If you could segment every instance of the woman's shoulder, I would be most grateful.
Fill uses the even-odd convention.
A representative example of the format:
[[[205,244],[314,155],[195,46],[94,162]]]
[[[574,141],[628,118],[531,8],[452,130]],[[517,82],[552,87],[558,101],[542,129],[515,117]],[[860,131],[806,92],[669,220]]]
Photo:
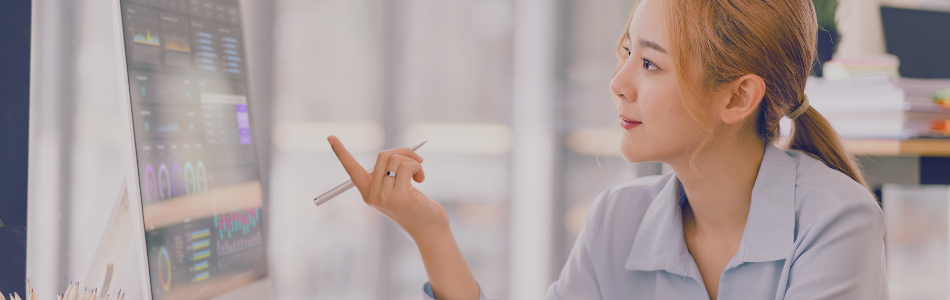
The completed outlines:
[[[865,187],[843,173],[827,166],[821,161],[803,152],[795,150],[785,150],[796,164],[795,197],[795,209],[798,228],[797,233],[815,226],[820,226],[833,220],[850,223],[856,222],[868,225],[882,225],[884,221],[883,213],[874,195]],[[852,219],[857,215],[861,215],[860,219]]]
[[[860,199],[861,200],[874,200],[873,195],[862,185],[845,174],[828,166],[821,161],[799,150],[784,150],[793,160],[796,165],[796,186],[822,189],[833,195],[843,201]]]

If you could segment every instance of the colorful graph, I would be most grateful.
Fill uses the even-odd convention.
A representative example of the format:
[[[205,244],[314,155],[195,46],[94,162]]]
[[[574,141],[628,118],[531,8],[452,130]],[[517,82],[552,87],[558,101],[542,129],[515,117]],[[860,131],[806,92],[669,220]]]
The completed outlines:
[[[194,271],[199,271],[207,269],[208,265],[208,263],[207,261],[203,261],[195,265]]]
[[[134,26],[130,26],[130,30],[133,34],[133,42],[138,43],[149,45],[158,46],[160,45],[160,43],[157,35],[153,35],[150,30],[146,30],[145,33],[136,30]]]
[[[193,240],[210,236],[210,229],[205,229],[201,230],[195,231],[191,233],[191,239]]]
[[[191,246],[190,247],[193,253],[192,260],[194,263],[194,271],[199,272],[208,268],[208,263],[207,258],[211,257],[210,242],[210,228],[197,230],[190,233]],[[201,281],[209,277],[208,270],[200,273],[196,274],[195,281]]]
[[[251,231],[252,228],[256,228],[260,220],[258,207],[253,209],[249,208],[245,211],[239,211],[221,214],[217,213],[216,204],[214,204],[214,212],[215,228],[218,229],[220,239],[224,239],[226,233],[228,238],[231,238],[233,233],[238,232],[242,234],[246,234]]]
[[[190,40],[186,37],[180,37],[174,33],[164,35],[165,43],[165,49],[183,52],[191,52]]]
[[[161,247],[159,252],[158,265],[158,275],[161,287],[164,291],[168,291],[171,285],[171,262],[167,251],[165,247]]]
[[[204,259],[210,257],[211,251],[209,250],[204,250],[202,251],[198,251],[193,254],[193,260],[196,261]]]
[[[199,282],[208,278],[209,278],[209,272],[205,271],[207,272],[200,273],[196,275],[196,277],[195,281],[198,282]]]
[[[207,191],[208,187],[208,182],[206,169],[202,161],[198,161],[195,166],[190,162],[186,162],[183,169],[178,163],[172,164],[171,170],[163,163],[159,165],[157,176],[154,167],[150,164],[146,166],[142,177],[144,190],[143,188],[144,195],[147,201],[157,200],[186,195]]]

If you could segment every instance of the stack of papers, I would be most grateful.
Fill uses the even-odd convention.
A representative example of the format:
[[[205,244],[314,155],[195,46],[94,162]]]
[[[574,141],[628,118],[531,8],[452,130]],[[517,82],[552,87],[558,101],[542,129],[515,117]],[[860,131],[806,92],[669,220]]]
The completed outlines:
[[[950,79],[912,79],[906,78],[894,79],[889,76],[888,75],[865,76],[833,81],[813,77],[808,80],[805,91],[811,105],[828,120],[838,133],[845,138],[862,139],[905,139],[921,137],[950,137],[950,132],[944,126],[950,118],[950,107],[938,104],[934,100],[934,93],[942,89],[950,88]]]
[[[831,80],[837,80],[860,76],[865,76],[875,74],[881,74],[890,76],[895,79],[900,77],[898,72],[899,64],[899,60],[897,56],[890,54],[882,54],[878,55],[850,56],[836,55],[833,60],[823,63],[823,70],[824,74],[823,78]]]

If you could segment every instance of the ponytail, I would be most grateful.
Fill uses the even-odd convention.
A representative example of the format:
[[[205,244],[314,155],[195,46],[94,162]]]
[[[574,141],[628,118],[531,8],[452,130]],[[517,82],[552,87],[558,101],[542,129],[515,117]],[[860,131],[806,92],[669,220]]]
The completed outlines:
[[[670,54],[687,110],[701,124],[709,124],[702,112],[705,106],[701,92],[712,90],[748,74],[756,74],[765,81],[767,87],[755,117],[754,132],[766,144],[778,139],[780,120],[787,115],[794,123],[789,149],[800,150],[822,161],[829,167],[842,172],[866,188],[867,184],[853,156],[845,150],[841,139],[822,115],[808,105],[804,90],[815,55],[818,27],[815,8],[812,0],[767,0],[745,1],[723,0],[669,0],[667,4],[672,48]],[[626,54],[620,46],[626,41],[626,28],[616,49],[622,63]],[[693,158],[713,137],[708,134],[698,148],[693,150]],[[702,74],[699,82],[690,74]]]
[[[792,118],[794,124],[792,130],[790,142],[788,148],[794,150],[800,150],[823,162],[829,167],[838,170],[870,190],[852,154],[846,151],[840,138],[823,116],[812,107],[808,107],[805,111],[796,117]]]

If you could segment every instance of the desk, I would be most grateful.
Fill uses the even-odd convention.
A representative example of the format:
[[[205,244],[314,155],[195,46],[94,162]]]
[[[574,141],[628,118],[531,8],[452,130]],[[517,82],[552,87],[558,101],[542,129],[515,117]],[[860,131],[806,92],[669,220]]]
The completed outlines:
[[[917,185],[924,184],[935,184],[950,185],[950,139],[912,139],[908,140],[845,140],[845,145],[855,156],[864,171],[868,183],[872,185],[879,185],[889,183]]]
[[[858,163],[864,171],[866,181],[872,188],[879,201],[881,200],[881,189],[883,184],[894,184],[917,185],[931,184],[950,185],[950,139],[911,139],[909,140],[845,140],[845,145],[856,157]]]

